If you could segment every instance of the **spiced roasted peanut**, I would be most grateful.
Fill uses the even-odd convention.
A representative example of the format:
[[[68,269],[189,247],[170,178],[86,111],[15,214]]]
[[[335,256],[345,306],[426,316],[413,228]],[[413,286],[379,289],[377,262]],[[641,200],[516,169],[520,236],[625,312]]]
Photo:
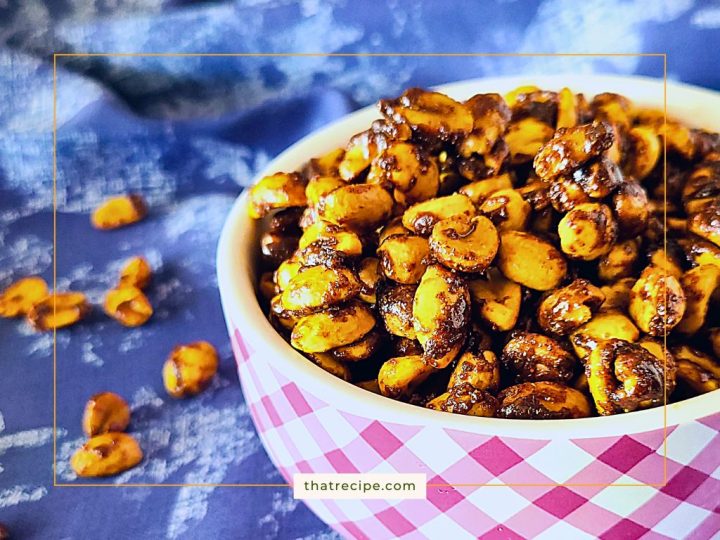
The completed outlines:
[[[290,280],[281,295],[281,302],[284,309],[297,312],[303,312],[321,309],[341,303],[356,297],[361,289],[361,285],[355,274],[350,270],[341,266],[335,267],[316,266],[302,269]]]
[[[411,355],[409,356],[391,358],[382,365],[379,371],[377,380],[382,395],[395,399],[399,399],[407,396],[433,373],[435,369],[424,362],[422,355]]]
[[[438,92],[432,92],[416,88],[407,89],[399,98],[392,100],[381,100],[379,106],[381,112],[388,121],[395,124],[406,124],[421,137],[430,139],[449,140],[455,140],[461,136],[469,134],[472,130],[474,125],[473,117],[469,108]]]
[[[381,348],[383,339],[380,332],[375,328],[357,341],[331,350],[332,355],[338,360],[345,362],[356,362],[366,360],[375,354]]]
[[[605,296],[602,291],[585,279],[576,279],[567,286],[554,291],[543,300],[538,309],[538,323],[547,332],[559,335],[566,335],[589,321],[605,300]]]
[[[321,198],[318,207],[319,216],[328,222],[355,230],[367,230],[375,228],[386,221],[390,216],[393,205],[393,200],[389,193],[383,187],[373,184],[354,184],[337,188]]]
[[[681,320],[676,327],[679,332],[686,334],[694,334],[702,327],[705,322],[711,297],[720,286],[720,268],[713,265],[700,265],[686,272],[680,279],[680,284],[686,299],[686,310]]]
[[[468,197],[476,204],[480,204],[489,196],[493,193],[505,189],[513,189],[511,174],[505,173],[500,175],[471,182],[459,188],[458,193],[462,194]]]
[[[390,145],[375,158],[371,165],[367,181],[389,187],[403,194],[402,202],[411,204],[435,195],[439,186],[439,171],[435,160],[431,158],[416,145],[406,142],[398,142]],[[411,194],[409,199],[407,194]]]
[[[499,406],[499,402],[493,395],[468,383],[462,383],[458,385],[451,387],[448,391],[433,399],[426,404],[427,408],[441,411],[472,416],[489,417],[494,417]]]
[[[147,214],[147,207],[143,198],[140,195],[134,194],[109,198],[93,211],[91,218],[91,222],[94,227],[101,230],[115,229],[135,223],[143,219]]]
[[[628,277],[634,274],[637,261],[639,257],[639,243],[637,239],[633,238],[613,245],[609,251],[598,260],[598,278],[605,283],[614,282],[620,279]]]
[[[562,218],[558,226],[558,231],[562,251],[573,258],[587,261],[596,259],[609,252],[617,236],[617,227],[610,208],[603,204],[593,203],[583,203],[576,206]]]
[[[567,264],[561,252],[550,243],[533,234],[517,231],[504,231],[500,233],[501,241],[500,248],[498,252],[498,266],[505,277],[520,284],[535,290],[549,290],[557,286],[567,274]]]
[[[499,236],[496,228],[486,216],[477,216],[470,219],[463,217],[454,217],[443,219],[434,226],[429,241],[430,251],[437,260],[450,269],[465,272],[482,272],[493,262],[499,247]]]
[[[104,310],[106,314],[116,320],[123,325],[129,327],[135,327],[143,325],[153,315],[153,309],[146,295],[139,288],[132,286],[124,286],[109,291],[106,296],[104,302]]]
[[[631,290],[629,309],[630,314],[640,330],[653,336],[661,336],[670,331],[682,320],[686,307],[686,298],[681,286],[677,279],[671,275],[667,275],[660,269],[651,265],[644,270]]]
[[[554,381],[563,383],[567,383],[573,378],[575,367],[577,362],[571,353],[562,347],[561,343],[541,334],[526,332],[517,332],[508,342],[503,349],[501,358],[504,366],[514,374],[518,382]]]
[[[570,334],[570,340],[578,358],[584,359],[603,341],[613,338],[634,342],[639,338],[640,332],[629,317],[617,310],[609,309],[595,314],[591,320]]]
[[[403,215],[402,222],[405,227],[410,230],[421,236],[429,236],[435,224],[447,218],[454,217],[465,217],[470,218],[474,216],[476,212],[475,207],[471,200],[466,196],[461,194],[455,194],[428,200],[414,205],[407,209]]]
[[[628,179],[620,185],[617,191],[613,196],[613,209],[616,217],[619,233],[620,238],[630,238],[642,233],[647,226],[649,215],[649,206],[647,194],[639,183]]]
[[[505,140],[509,147],[512,164],[521,164],[531,161],[541,147],[552,137],[554,132],[553,128],[546,123],[533,117],[527,117],[517,121],[513,121],[509,126],[505,136]]]
[[[398,283],[405,284],[415,284],[419,282],[427,267],[427,257],[429,253],[429,245],[427,239],[411,234],[399,234],[388,237],[384,240],[377,251],[380,262],[380,268],[384,276]]]
[[[257,219],[261,218],[268,214],[271,210],[305,206],[307,202],[305,191],[305,183],[299,173],[277,173],[263,178],[250,189],[248,197],[249,202],[248,211],[251,217]]]
[[[143,458],[142,450],[136,440],[130,435],[120,432],[108,432],[93,437],[72,455],[70,463],[73,470],[79,477],[100,477],[116,475],[137,465]]]
[[[711,242],[717,246],[720,246],[720,200],[716,198],[712,203],[694,213],[689,216],[688,230],[700,237]]]
[[[365,257],[358,265],[357,274],[360,282],[361,288],[359,295],[361,299],[369,304],[375,304],[377,299],[377,286],[381,277],[380,268],[380,260],[374,257]]]
[[[152,269],[149,263],[144,257],[136,256],[127,261],[121,270],[118,285],[121,287],[131,286],[140,289],[145,289],[149,284],[152,278]]]
[[[52,293],[33,305],[27,314],[27,320],[37,331],[46,331],[66,327],[77,323],[89,313],[91,308],[84,294],[79,292],[58,292]]]
[[[415,294],[417,287],[414,285],[398,285],[396,286],[388,286],[381,290],[378,299],[378,310],[384,322],[386,330],[391,334],[402,337],[414,340],[416,338],[416,334],[413,322],[413,303]]]
[[[624,168],[628,175],[641,182],[646,177],[652,172],[660,157],[662,148],[660,140],[655,130],[646,126],[637,126],[630,129],[627,134],[629,150],[625,157]]]
[[[500,382],[500,363],[494,352],[476,345],[469,350],[464,351],[458,360],[457,364],[450,377],[448,384],[448,389],[467,383],[478,389],[494,392],[499,388]]]
[[[102,392],[92,396],[87,403],[85,407],[82,421],[83,431],[89,437],[93,437],[100,434],[110,432],[119,432],[127,430],[130,420],[130,409],[126,401],[117,394],[110,392]]]
[[[720,389],[720,364],[712,359],[709,355],[685,345],[683,345],[672,349],[673,355],[676,361],[677,369],[677,377],[678,383],[690,388],[694,393],[701,394],[715,390]]]
[[[351,381],[352,376],[349,367],[344,362],[339,360],[329,353],[320,352],[318,353],[308,353],[307,355],[309,359],[324,370],[333,375],[348,382]]]
[[[522,291],[520,285],[508,279],[496,269],[489,270],[486,276],[468,282],[474,313],[489,325],[495,331],[509,331],[515,326],[520,312],[522,297]]]
[[[33,306],[48,296],[49,292],[48,287],[44,279],[36,276],[31,276],[19,280],[13,283],[0,293],[0,317],[7,318],[26,316]]]
[[[531,207],[518,190],[510,189],[503,189],[494,192],[484,200],[479,209],[480,213],[485,215],[496,225],[499,230],[525,230],[531,211]]]
[[[591,415],[591,406],[588,400],[582,392],[558,382],[542,381],[540,382],[527,382],[506,388],[498,396],[501,404],[497,415],[502,418],[547,420],[554,419],[583,418]]]
[[[555,134],[538,152],[533,162],[536,173],[542,178],[548,180],[569,172],[582,164],[599,155],[610,147],[614,140],[614,135],[608,124],[604,122],[595,122],[574,127],[558,129]]]
[[[209,342],[199,341],[186,345],[178,346],[173,350],[163,366],[162,373],[165,388],[169,395],[175,398],[183,398],[199,394],[209,386],[217,371],[218,365],[218,358],[216,350]]]
[[[291,344],[296,348],[307,353],[325,352],[330,350],[357,342],[375,327],[376,322],[372,311],[365,303],[355,301],[344,307],[332,308],[300,318],[292,329]]]
[[[413,322],[417,338],[423,347],[425,360],[431,367],[444,368],[456,357],[464,341],[470,317],[470,296],[467,284],[455,274],[439,265],[431,265],[426,270],[415,293],[413,304]]]
[[[358,234],[341,226],[335,225],[322,220],[319,220],[306,228],[300,238],[297,246],[301,252],[314,244],[319,247],[326,247],[331,249],[336,252],[352,257],[360,255],[363,250],[363,244]],[[299,258],[296,254],[295,258]]]
[[[589,356],[586,366],[589,388],[598,411],[602,415],[609,415],[657,405],[663,402],[665,393],[666,379],[663,374],[664,369],[674,369],[674,366],[664,366],[664,362],[642,346],[619,339],[611,339],[599,343]],[[673,390],[668,388],[668,394]]]

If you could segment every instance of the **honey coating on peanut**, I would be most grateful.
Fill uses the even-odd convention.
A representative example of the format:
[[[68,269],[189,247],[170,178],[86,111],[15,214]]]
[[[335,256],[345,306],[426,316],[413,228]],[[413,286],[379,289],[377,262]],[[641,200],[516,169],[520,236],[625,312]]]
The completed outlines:
[[[119,432],[127,430],[130,420],[130,409],[126,401],[120,396],[112,392],[102,392],[92,396],[88,401],[85,407],[82,421],[83,431],[88,437],[92,437],[109,432]]]
[[[541,334],[526,332],[517,332],[508,342],[502,350],[502,362],[509,371],[515,374],[515,378],[519,382],[553,381],[567,383],[572,379],[577,362],[573,355],[562,346],[559,342]]]
[[[416,290],[413,302],[413,322],[417,338],[423,347],[425,361],[433,367],[444,368],[456,357],[464,341],[470,317],[470,296],[467,284],[455,274],[439,265],[429,266]]]
[[[543,381],[539,382],[527,382],[506,388],[497,396],[501,403],[497,413],[499,417],[511,419],[536,419],[541,420],[583,418],[591,415],[591,405],[583,393],[573,388],[557,382]]]
[[[468,383],[461,383],[451,388],[445,393],[433,399],[426,404],[426,408],[447,412],[472,416],[489,417],[495,417],[499,404],[498,399],[488,392],[478,388]]]
[[[47,284],[41,277],[31,276],[19,280],[13,283],[0,293],[0,317],[7,318],[21,317],[27,315],[33,307],[35,305],[48,296],[49,292]]]
[[[660,359],[639,344],[635,344],[619,339],[611,339],[599,343],[589,356],[586,366],[586,374],[589,384],[589,388],[598,411],[602,416],[632,411],[643,406],[651,406],[664,402],[666,380],[663,371],[674,371],[675,365],[668,366]],[[668,395],[673,388],[668,388]]]
[[[163,366],[162,373],[165,388],[169,395],[175,398],[185,398],[199,394],[210,385],[218,369],[218,358],[216,350],[209,342],[199,341],[186,345],[178,346],[173,350]]]
[[[437,260],[450,269],[463,272],[474,273],[482,272],[489,267],[495,258],[499,247],[499,236],[496,228],[486,216],[477,216],[470,219],[463,217],[455,217],[447,218],[437,223],[433,228],[429,241],[430,251]]]
[[[538,309],[538,324],[546,331],[552,334],[566,335],[589,321],[605,300],[605,294],[587,279],[577,279],[565,287],[556,290],[545,298]]]
[[[103,477],[116,475],[135,466],[142,461],[143,453],[137,441],[130,435],[120,432],[108,432],[93,437],[72,455],[70,462],[72,468],[79,477]]]
[[[93,211],[91,218],[91,222],[94,227],[101,230],[108,230],[115,229],[133,224],[142,220],[147,214],[147,207],[144,200],[140,195],[134,194],[126,195],[109,198]]]
[[[333,375],[370,391],[418,406],[465,415],[552,419],[623,413],[661,405],[665,395],[673,402],[716,389],[720,338],[717,310],[720,289],[720,134],[692,128],[658,111],[638,107],[622,95],[608,92],[587,97],[568,88],[544,89],[528,84],[505,94],[479,93],[461,101],[436,92],[415,88],[379,103],[380,117],[347,141],[314,157],[296,171],[266,176],[251,191],[249,213],[255,219],[264,218],[259,237],[258,295],[273,327],[295,349]],[[597,361],[612,342],[624,342],[609,369]],[[657,365],[668,367],[665,380],[658,380]]]

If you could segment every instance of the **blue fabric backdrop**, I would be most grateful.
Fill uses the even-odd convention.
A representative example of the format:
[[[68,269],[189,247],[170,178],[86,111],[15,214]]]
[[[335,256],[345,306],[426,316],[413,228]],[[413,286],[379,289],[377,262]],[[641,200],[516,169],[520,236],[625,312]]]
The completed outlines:
[[[661,64],[648,58],[490,58],[373,57],[265,58],[91,58],[62,58],[58,63],[58,274],[60,287],[85,291],[95,303],[115,280],[121,260],[143,253],[158,271],[149,293],[157,312],[148,325],[130,331],[95,312],[86,323],[58,333],[57,481],[80,484],[66,463],[82,440],[80,417],[85,399],[99,390],[115,390],[133,405],[132,429],[147,454],[142,465],[106,482],[281,482],[258,440],[242,398],[221,313],[213,262],[220,227],[235,197],[269,159],[303,135],[353,109],[412,85],[432,85],[475,76],[525,73],[606,72],[662,76]],[[690,0],[659,1],[575,0],[456,2],[238,0],[234,3],[145,0],[28,2],[0,4],[0,288],[27,274],[52,275],[52,52],[667,52],[670,78],[719,89],[720,4]],[[35,333],[23,322],[0,319],[0,517],[19,538],[335,538],[332,533],[285,489],[189,488],[52,488],[52,337]],[[168,398],[162,387],[159,368],[173,345],[198,339],[210,340],[222,354],[219,378],[204,395],[182,403]],[[150,218],[133,228],[101,233],[90,228],[87,213],[105,196],[130,190],[144,193],[151,206]]]

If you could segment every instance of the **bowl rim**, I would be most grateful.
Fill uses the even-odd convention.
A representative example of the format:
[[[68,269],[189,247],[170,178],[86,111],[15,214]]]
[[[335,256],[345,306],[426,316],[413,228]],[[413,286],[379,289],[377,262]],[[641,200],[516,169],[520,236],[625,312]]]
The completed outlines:
[[[267,361],[287,378],[320,399],[347,413],[393,423],[428,426],[485,435],[495,435],[527,439],[611,437],[632,433],[641,433],[689,422],[720,412],[720,390],[661,407],[614,416],[544,421],[472,417],[435,411],[393,400],[359,388],[336,377],[309,361],[287,343],[270,324],[257,301],[254,264],[258,224],[247,215],[247,188],[236,200],[227,217],[220,236],[217,251],[217,276],[223,310],[231,337],[235,327],[245,335],[255,336],[252,345],[255,353],[249,361]],[[542,76],[516,76],[470,79],[435,87],[451,96],[464,99],[478,92],[505,92],[522,84],[535,84],[543,88],[559,89],[564,86],[592,95],[601,92],[614,91],[626,95],[637,104],[662,107],[665,88],[662,80],[637,76],[595,75],[560,75]],[[364,129],[379,115],[373,105],[349,114],[302,138],[272,160],[257,174],[252,183],[273,172],[296,170],[310,158],[337,147],[339,142]],[[720,131],[720,93],[684,84],[667,81],[668,109],[669,113],[697,127],[712,127]]]

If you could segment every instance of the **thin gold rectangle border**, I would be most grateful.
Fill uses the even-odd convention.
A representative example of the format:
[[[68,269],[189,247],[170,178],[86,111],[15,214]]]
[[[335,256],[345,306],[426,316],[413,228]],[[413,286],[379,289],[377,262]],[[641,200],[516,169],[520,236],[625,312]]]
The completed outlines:
[[[663,132],[667,126],[667,53],[327,53],[307,52],[305,53],[53,53],[53,150],[52,154],[53,194],[53,291],[57,290],[57,88],[57,59],[63,57],[459,57],[534,57],[551,56],[574,57],[663,57]],[[53,329],[53,487],[87,488],[92,487],[110,488],[133,487],[193,487],[206,488],[229,487],[293,487],[288,483],[135,483],[116,484],[94,483],[57,483],[57,330]],[[663,418],[663,483],[458,483],[452,484],[428,483],[427,487],[454,488],[459,487],[665,487],[668,482],[667,453],[667,390],[665,386],[664,391]],[[664,200],[663,221],[663,250],[667,256],[667,141],[663,136],[664,159],[663,164]],[[662,339],[667,350],[667,326]],[[667,368],[665,355],[663,361],[664,376]],[[667,288],[665,294],[667,303]]]

